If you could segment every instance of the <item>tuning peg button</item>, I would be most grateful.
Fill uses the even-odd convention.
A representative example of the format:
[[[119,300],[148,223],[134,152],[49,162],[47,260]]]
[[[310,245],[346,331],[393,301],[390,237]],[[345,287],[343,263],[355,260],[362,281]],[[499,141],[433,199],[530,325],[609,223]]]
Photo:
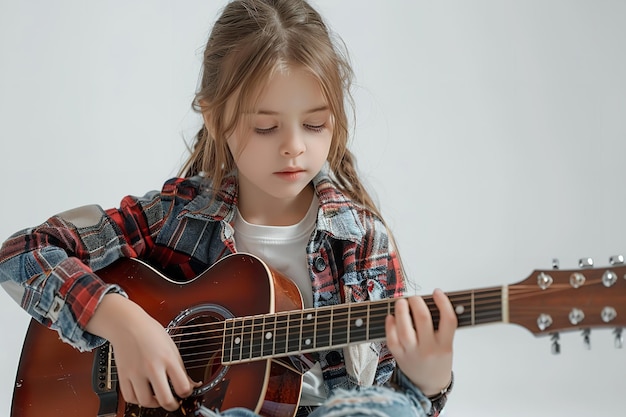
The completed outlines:
[[[624,264],[624,256],[620,255],[614,255],[616,256],[611,256],[609,259],[610,264],[613,265],[619,265]]]
[[[577,325],[583,321],[585,317],[583,310],[577,308],[573,308],[570,312],[568,316],[569,320],[572,325]]]
[[[610,287],[614,285],[617,282],[618,278],[616,273],[610,270],[606,270],[603,275],[602,278],[602,282],[605,287]]]
[[[570,279],[570,285],[574,288],[578,288],[585,284],[586,279],[584,275],[585,274],[579,272],[575,272],[571,274]]]
[[[608,323],[615,319],[617,316],[617,312],[615,308],[610,306],[606,306],[602,309],[601,314],[601,318],[603,322]]]
[[[582,258],[580,259],[579,260],[579,267],[582,268],[589,268],[593,267],[594,263],[593,259],[591,258]]]
[[[537,277],[537,284],[542,290],[546,290],[548,288],[552,285],[554,281],[552,277],[544,272],[540,272]]]
[[[538,316],[537,321],[537,325],[540,330],[543,331],[545,330],[553,324],[553,320],[552,318],[549,314],[543,313]]]

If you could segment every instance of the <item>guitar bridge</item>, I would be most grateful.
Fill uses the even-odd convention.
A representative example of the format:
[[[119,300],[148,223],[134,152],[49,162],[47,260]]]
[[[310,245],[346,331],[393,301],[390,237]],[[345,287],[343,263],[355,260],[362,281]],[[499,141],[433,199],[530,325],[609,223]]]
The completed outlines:
[[[98,417],[113,417],[116,415],[118,406],[118,399],[117,382],[112,380],[112,362],[113,356],[110,344],[108,342],[96,349],[93,362],[92,373],[92,387],[99,400],[99,404]]]

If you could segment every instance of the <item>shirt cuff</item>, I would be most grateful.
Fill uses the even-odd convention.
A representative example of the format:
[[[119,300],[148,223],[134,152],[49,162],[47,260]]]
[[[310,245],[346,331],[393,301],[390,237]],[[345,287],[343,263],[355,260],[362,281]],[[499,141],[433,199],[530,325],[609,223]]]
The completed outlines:
[[[411,381],[397,366],[392,379],[392,385],[397,389],[404,391],[409,395],[415,398],[420,404],[428,417],[436,417],[443,409],[447,401],[447,397],[453,386],[454,376],[452,373],[450,384],[438,394],[434,396],[428,397],[416,386]]]

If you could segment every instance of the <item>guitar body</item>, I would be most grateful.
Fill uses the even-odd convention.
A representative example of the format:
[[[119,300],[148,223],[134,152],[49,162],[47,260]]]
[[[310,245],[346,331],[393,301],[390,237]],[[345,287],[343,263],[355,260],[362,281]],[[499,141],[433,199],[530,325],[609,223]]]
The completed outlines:
[[[245,254],[235,254],[222,259],[204,273],[188,283],[178,283],[170,280],[148,266],[136,260],[122,260],[98,273],[104,281],[119,284],[133,301],[140,305],[166,328],[179,348],[187,371],[193,379],[204,383],[190,398],[184,400],[180,410],[168,413],[165,409],[147,409],[125,403],[117,389],[117,373],[108,346],[93,352],[80,352],[60,340],[57,334],[33,320],[28,329],[16,378],[11,415],[15,417],[62,417],[110,416],[123,417],[156,416],[188,416],[201,407],[224,410],[236,407],[245,407],[265,416],[286,417],[295,415],[301,392],[301,374],[291,367],[288,361],[276,359],[266,359],[230,365],[222,365],[222,341],[220,329],[225,319],[302,309],[302,301],[298,289],[290,280],[271,270],[256,257]],[[211,331],[215,334],[221,336],[208,339],[194,339],[194,330]]]

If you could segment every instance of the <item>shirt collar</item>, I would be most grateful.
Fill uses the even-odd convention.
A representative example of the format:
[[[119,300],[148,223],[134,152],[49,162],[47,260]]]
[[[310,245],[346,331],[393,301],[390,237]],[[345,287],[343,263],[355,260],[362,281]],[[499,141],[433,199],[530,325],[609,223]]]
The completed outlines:
[[[327,233],[337,239],[355,241],[361,240],[366,231],[359,217],[359,208],[339,190],[332,180],[326,166],[312,179],[320,204],[317,216],[317,229]],[[214,196],[211,185],[202,187],[198,195],[187,204],[181,215],[211,221],[232,223],[235,215],[235,207],[237,203],[237,176],[233,173],[225,177],[220,188]]]
[[[361,241],[365,233],[365,228],[359,218],[359,210],[352,200],[345,196],[336,186],[332,180],[328,171],[324,168],[313,180],[313,181],[320,203],[317,220],[317,229],[325,232],[338,239],[354,241]]]

